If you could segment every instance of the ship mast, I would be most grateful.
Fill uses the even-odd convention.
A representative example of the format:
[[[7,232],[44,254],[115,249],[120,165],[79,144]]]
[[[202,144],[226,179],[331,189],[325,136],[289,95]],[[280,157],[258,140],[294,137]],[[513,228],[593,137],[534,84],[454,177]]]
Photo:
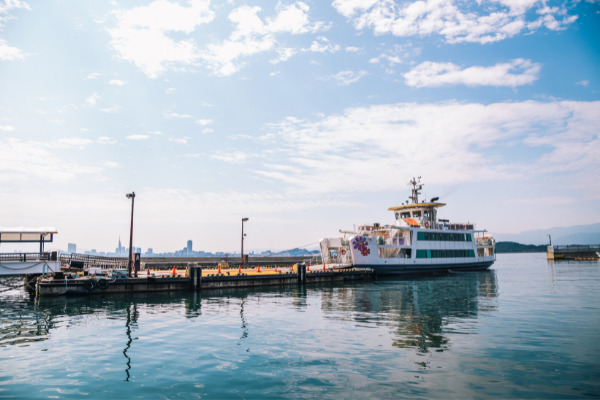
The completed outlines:
[[[413,204],[418,204],[418,197],[422,188],[423,184],[420,183],[421,176],[417,177],[419,178],[414,178],[414,177],[409,181],[408,185],[412,185],[413,186],[412,191],[412,195],[408,197],[410,198],[408,199],[412,200]]]

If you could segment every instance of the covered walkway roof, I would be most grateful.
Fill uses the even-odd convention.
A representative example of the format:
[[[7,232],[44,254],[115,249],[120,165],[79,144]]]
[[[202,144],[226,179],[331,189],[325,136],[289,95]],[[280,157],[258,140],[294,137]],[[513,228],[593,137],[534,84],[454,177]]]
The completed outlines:
[[[44,228],[26,228],[20,227],[14,228],[0,227],[0,243],[40,243],[40,252],[43,252],[43,243],[53,242],[53,235],[58,233],[56,229],[52,227]]]

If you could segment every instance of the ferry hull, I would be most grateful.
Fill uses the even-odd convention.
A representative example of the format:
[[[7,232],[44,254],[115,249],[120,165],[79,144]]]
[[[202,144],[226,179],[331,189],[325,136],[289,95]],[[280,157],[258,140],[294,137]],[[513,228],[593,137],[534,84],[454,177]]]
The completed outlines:
[[[377,276],[389,276],[412,275],[430,274],[454,272],[473,271],[479,271],[489,269],[495,261],[490,261],[486,261],[463,263],[447,264],[447,263],[420,265],[394,265],[388,264],[384,265],[378,264],[356,264],[352,267],[363,268],[371,268]]]

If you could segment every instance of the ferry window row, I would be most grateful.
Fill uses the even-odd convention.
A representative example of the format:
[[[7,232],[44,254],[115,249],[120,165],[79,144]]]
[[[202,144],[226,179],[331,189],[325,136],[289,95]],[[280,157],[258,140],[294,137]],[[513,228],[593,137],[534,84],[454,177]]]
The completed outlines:
[[[446,241],[471,242],[472,240],[471,234],[452,233],[430,232],[418,232],[417,237],[418,240],[433,241]]]
[[[474,250],[464,250],[417,250],[416,258],[454,258],[475,257]]]

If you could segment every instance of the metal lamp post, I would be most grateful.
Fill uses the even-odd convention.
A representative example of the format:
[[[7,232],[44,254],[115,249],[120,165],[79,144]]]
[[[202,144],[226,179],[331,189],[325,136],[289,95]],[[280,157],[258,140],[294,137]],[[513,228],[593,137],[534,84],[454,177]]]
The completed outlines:
[[[130,234],[129,249],[128,270],[128,276],[131,277],[132,263],[132,246],[133,224],[134,202],[135,196],[135,192],[130,193],[126,194],[126,197],[131,199],[132,200],[131,207],[131,217]],[[137,279],[137,269],[135,272],[135,276]]]
[[[246,236],[244,233],[244,222],[248,221],[250,219],[246,217],[247,218],[242,218],[242,227],[241,246],[241,256],[244,267],[246,267],[246,260],[244,256],[244,237]]]

